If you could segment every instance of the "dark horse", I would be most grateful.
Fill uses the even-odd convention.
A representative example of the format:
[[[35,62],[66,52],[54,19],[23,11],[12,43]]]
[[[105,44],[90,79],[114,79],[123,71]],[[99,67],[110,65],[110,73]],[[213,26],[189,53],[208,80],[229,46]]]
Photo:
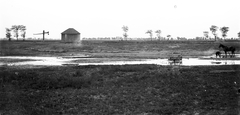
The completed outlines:
[[[218,51],[216,53],[216,59],[217,57],[221,58],[221,53],[222,52]]]
[[[225,53],[225,57],[227,57],[227,53],[230,52],[233,54],[231,56],[229,53],[230,57],[234,57],[235,55],[235,49],[236,51],[235,47],[231,47],[233,46],[229,47],[225,46],[221,44],[220,43],[219,48],[223,48],[223,49]]]

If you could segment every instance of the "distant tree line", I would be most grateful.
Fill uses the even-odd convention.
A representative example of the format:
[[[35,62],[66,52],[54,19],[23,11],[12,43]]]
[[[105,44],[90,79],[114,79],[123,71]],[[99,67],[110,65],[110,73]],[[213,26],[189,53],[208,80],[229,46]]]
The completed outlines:
[[[220,38],[216,35],[218,34],[216,33],[218,29],[221,31],[222,35],[222,36],[225,40],[227,36],[227,32],[229,31],[229,27],[224,27],[226,26],[219,28],[218,27],[214,25],[213,24],[210,28],[210,30],[214,36],[214,39],[215,41]],[[171,38],[171,35],[167,35],[166,37],[161,37],[162,30],[161,32],[161,30],[157,30],[154,32],[158,35],[156,35],[158,40],[173,40],[173,38]],[[213,38],[210,38],[209,33],[208,31],[203,31],[204,37],[196,37],[197,40],[205,40],[210,39],[210,40]],[[127,35],[128,27],[129,26],[123,26],[122,28],[124,32],[123,37],[123,39],[124,37],[126,41],[127,40],[128,34]],[[153,39],[153,31],[151,30],[147,30],[145,34],[149,34],[151,42]],[[184,40],[187,38],[183,37],[177,37],[177,40]],[[238,36],[240,39],[240,33],[239,31]]]
[[[19,36],[21,36],[25,41],[26,31],[26,26],[22,25],[12,25],[12,27],[10,28],[6,28],[6,37],[10,42],[12,38],[12,34],[18,41]],[[102,40],[122,40],[133,39],[127,37],[129,36],[127,32],[129,31],[129,27],[124,25],[122,28],[123,32],[123,37],[117,37],[109,38],[111,37],[99,38],[85,38],[83,39]],[[227,36],[227,32],[229,31],[229,27],[225,27],[218,28],[217,26],[213,25],[210,28],[210,30],[214,36],[213,40],[214,39],[215,41],[220,39],[219,38],[216,33],[219,29],[221,31],[222,35],[222,36],[225,40]],[[170,34],[169,34],[165,37],[161,37],[162,30],[156,30],[155,32],[157,37],[155,38],[154,39],[157,40],[173,40],[173,37],[172,39]],[[203,36],[205,37],[197,37],[194,39],[199,40],[206,40],[208,39],[210,40],[213,39],[209,37],[209,32],[207,31],[203,31]],[[149,34],[151,42],[153,39],[153,34],[153,30],[147,30],[145,34]],[[185,40],[188,38],[182,37],[177,37],[176,40]],[[240,37],[240,32],[236,34],[238,35],[239,39]],[[144,38],[134,38],[137,39],[146,39]]]
[[[12,27],[10,28],[6,28],[6,37],[10,42],[11,40],[12,34],[13,32],[14,37],[16,37],[17,41],[19,37],[19,33],[20,35],[23,39],[24,40],[25,40],[26,34],[26,26],[22,25],[12,25]]]

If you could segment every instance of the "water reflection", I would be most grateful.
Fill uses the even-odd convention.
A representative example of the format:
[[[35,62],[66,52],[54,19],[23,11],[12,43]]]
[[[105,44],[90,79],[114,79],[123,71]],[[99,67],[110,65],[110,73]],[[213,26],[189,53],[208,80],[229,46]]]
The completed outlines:
[[[206,59],[211,58],[216,58],[216,55],[214,53],[213,55],[207,56],[202,56],[198,58],[208,58]],[[235,54],[234,58],[240,58],[240,54]],[[227,59],[225,58],[219,58],[219,57],[216,59]],[[225,56],[225,54],[222,54],[222,56]],[[229,57],[229,56],[228,55],[228,57]]]
[[[1,57],[0,58],[0,66],[4,66],[2,65],[9,66],[14,66],[29,65],[33,65],[52,66],[71,65],[126,65],[143,64],[147,64],[166,65],[177,65],[192,66],[211,65],[240,65],[240,60],[231,60],[223,59],[225,60],[214,59],[208,58],[210,59],[194,58],[183,58],[181,63],[173,63],[168,61],[168,59],[148,59],[120,61],[113,61],[113,59],[112,58],[108,60],[106,59],[102,60],[103,58],[89,58],[84,57],[74,58],[54,57],[39,57],[23,56],[25,57],[19,56],[3,56]],[[17,59],[31,59],[31,61],[13,61]],[[116,60],[120,60],[122,59],[118,59]]]

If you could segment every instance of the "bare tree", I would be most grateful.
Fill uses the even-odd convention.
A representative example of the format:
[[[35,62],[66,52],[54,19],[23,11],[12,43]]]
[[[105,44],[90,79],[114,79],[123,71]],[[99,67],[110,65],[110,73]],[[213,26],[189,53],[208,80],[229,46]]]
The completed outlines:
[[[11,29],[12,29],[15,35],[14,35],[17,39],[18,41],[19,31],[21,29],[21,25],[13,25]]]
[[[11,29],[10,28],[6,28],[6,39],[7,37],[10,42],[11,40]]]
[[[160,41],[161,35],[160,37],[161,33],[161,30],[156,30],[155,33],[157,33],[157,36]]]
[[[210,32],[211,30],[213,35],[214,35],[215,39],[216,42],[217,36],[216,32],[218,28],[218,27],[214,25],[213,24],[210,28]]]
[[[23,42],[25,40],[26,32],[26,26],[23,26],[22,24],[21,29],[21,35],[23,38]]]
[[[127,33],[129,29],[128,26],[123,26],[122,28],[124,32],[123,35],[124,38],[127,39],[128,35]]]
[[[149,34],[152,41],[152,30],[149,30],[145,33],[148,34]]]
[[[172,35],[167,35],[168,41],[169,39],[171,36]]]
[[[228,30],[229,32],[229,27],[222,27],[223,28],[220,28],[221,33],[222,31],[222,38],[223,36],[224,40],[227,35]]]
[[[209,37],[209,32],[207,31],[205,31],[203,32],[206,39]]]
[[[20,25],[14,25],[11,27],[11,31],[12,29],[13,31],[15,35],[14,35],[17,39],[18,40],[19,35],[19,31],[21,31],[25,33],[26,33],[25,30],[26,30],[26,26]],[[25,34],[23,35],[24,37],[25,39]]]

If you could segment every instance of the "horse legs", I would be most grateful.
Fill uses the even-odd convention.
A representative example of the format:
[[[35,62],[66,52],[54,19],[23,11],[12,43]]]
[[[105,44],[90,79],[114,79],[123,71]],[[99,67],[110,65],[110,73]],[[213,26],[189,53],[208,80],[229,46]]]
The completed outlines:
[[[232,57],[235,57],[235,53],[236,52],[232,51]]]
[[[217,51],[215,54],[217,59],[217,57],[221,58],[221,52]]]
[[[231,53],[227,53],[231,59],[232,56]]]
[[[233,52],[229,52],[230,59],[232,57],[234,57],[234,53]]]

